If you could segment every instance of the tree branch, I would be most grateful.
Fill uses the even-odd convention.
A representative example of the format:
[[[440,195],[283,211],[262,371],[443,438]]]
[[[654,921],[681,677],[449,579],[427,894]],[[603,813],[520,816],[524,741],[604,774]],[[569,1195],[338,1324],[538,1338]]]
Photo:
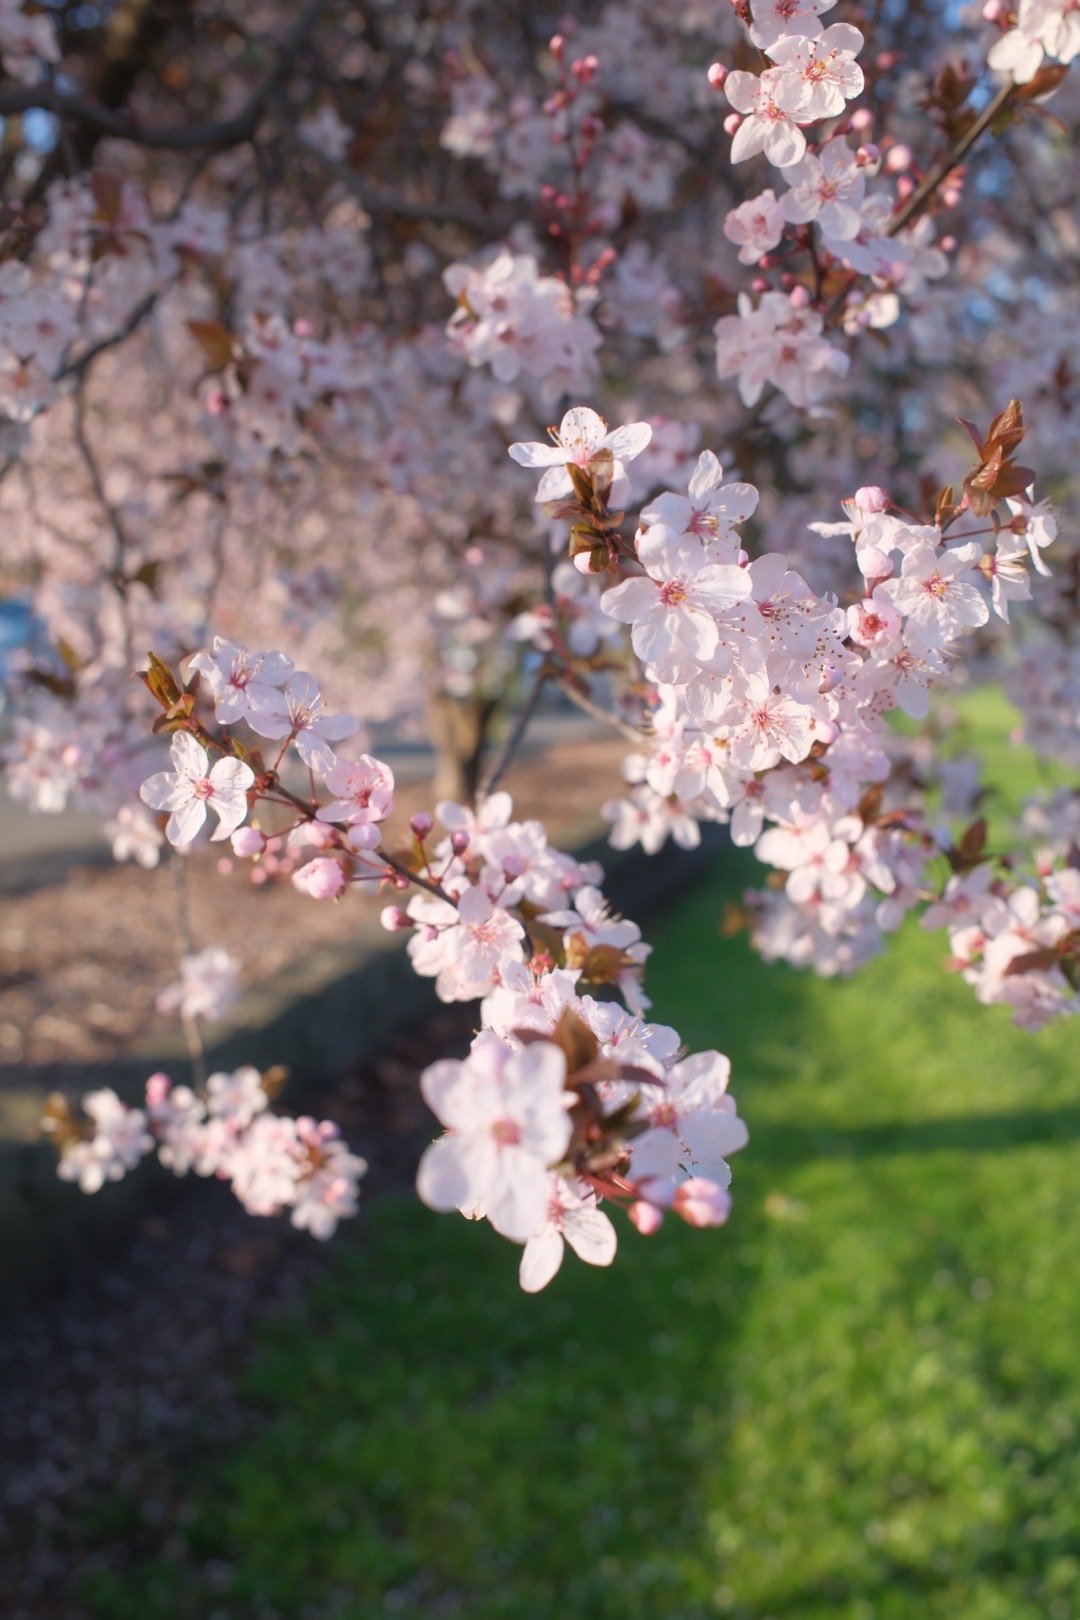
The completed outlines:
[[[952,169],[956,167],[981,136],[994,122],[1010,101],[1016,87],[1010,82],[1003,85],[958,141],[931,169],[890,221],[886,235],[895,236],[922,213]]]
[[[254,138],[267,107],[294,70],[297,54],[304,48],[326,8],[329,0],[311,0],[278,46],[272,67],[242,109],[229,119],[168,127],[144,126],[130,116],[72,92],[63,91],[48,83],[31,86],[13,86],[0,91],[0,117],[8,117],[31,110],[47,111],[60,119],[74,120],[98,135],[112,136],[148,148],[177,151],[220,150],[241,144]]]

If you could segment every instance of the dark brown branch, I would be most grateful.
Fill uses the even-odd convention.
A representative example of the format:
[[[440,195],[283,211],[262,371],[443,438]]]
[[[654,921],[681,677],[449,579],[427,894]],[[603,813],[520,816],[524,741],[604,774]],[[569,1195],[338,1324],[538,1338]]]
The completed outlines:
[[[480,787],[477,797],[480,803],[493,792],[508,768],[523,741],[545,685],[552,672],[545,663],[535,674],[528,694],[509,733],[498,759]]]
[[[437,225],[452,225],[484,235],[497,235],[501,227],[493,217],[461,206],[436,202],[418,202],[380,192],[371,186],[362,175],[348,164],[330,156],[310,141],[295,135],[295,145],[307,156],[312,158],[331,176],[347,187],[377,223],[384,217]]]
[[[1001,87],[997,93],[954,146],[935,164],[890,221],[887,232],[888,236],[895,236],[922,213],[950,172],[959,164],[985,131],[990,128],[1008,104],[1016,88],[1011,82]]]
[[[75,93],[63,91],[47,83],[28,87],[14,86],[0,91],[0,117],[8,117],[31,110],[46,111],[61,119],[72,120],[96,134],[123,139],[147,148],[177,151],[221,150],[254,139],[266,110],[293,71],[297,56],[309,40],[329,0],[311,0],[277,48],[272,66],[240,112],[225,120],[161,127],[143,125],[129,115]]]

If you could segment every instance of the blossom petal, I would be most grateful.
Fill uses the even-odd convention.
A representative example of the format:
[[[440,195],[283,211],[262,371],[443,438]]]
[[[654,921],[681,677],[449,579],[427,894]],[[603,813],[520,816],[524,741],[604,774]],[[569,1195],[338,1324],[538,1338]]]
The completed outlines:
[[[563,1224],[563,1235],[575,1253],[583,1262],[596,1266],[608,1266],[614,1259],[617,1247],[617,1236],[613,1224],[604,1212],[594,1207],[567,1211]]]
[[[564,1250],[564,1239],[552,1222],[547,1223],[530,1236],[525,1246],[519,1268],[519,1283],[524,1292],[538,1293],[551,1281],[561,1266]]]

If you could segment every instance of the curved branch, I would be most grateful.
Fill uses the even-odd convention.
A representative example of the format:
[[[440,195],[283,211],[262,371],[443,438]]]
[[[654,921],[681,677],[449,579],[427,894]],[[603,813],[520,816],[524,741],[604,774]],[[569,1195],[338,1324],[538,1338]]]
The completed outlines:
[[[224,120],[163,127],[144,126],[130,116],[47,83],[30,86],[13,86],[0,91],[0,118],[36,110],[49,112],[59,119],[73,121],[99,135],[113,136],[147,148],[177,151],[221,150],[241,144],[254,138],[268,106],[291,75],[298,55],[312,34],[329,0],[310,0],[277,48],[273,65],[240,112]]]

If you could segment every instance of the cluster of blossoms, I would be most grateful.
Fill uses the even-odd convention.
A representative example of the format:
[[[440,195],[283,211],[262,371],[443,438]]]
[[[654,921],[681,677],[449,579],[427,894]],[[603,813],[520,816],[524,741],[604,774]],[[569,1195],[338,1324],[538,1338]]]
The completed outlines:
[[[1047,60],[1065,65],[1071,63],[1080,53],[1080,15],[1071,0],[1020,0],[1015,12],[998,0],[988,0],[983,15],[1006,30],[988,52],[988,64],[993,70],[1008,75],[1017,85],[1031,82]]]
[[[1027,827],[1038,848],[1032,872],[986,853],[978,823],[943,828],[925,798],[948,769],[917,771],[889,716],[922,718],[962,652],[994,678],[1014,605],[1032,598],[1039,625],[1008,677],[1033,746],[1075,761],[1080,562],[1051,516],[1011,457],[1024,427],[1012,407],[993,423],[958,499],[940,424],[985,397],[1033,399],[1041,486],[1065,493],[1075,478],[1077,405],[1069,185],[1042,100],[1071,112],[1064,70],[1079,46],[1073,0],[985,8],[998,34],[986,63],[962,49],[907,51],[924,19],[880,13],[870,42],[826,0],[751,0],[734,8],[613,0],[543,43],[495,0],[380,8],[347,30],[329,8],[261,8],[257,37],[244,17],[169,34],[174,73],[132,71],[129,105],[99,109],[74,7],[59,39],[44,11],[3,0],[0,53],[17,87],[0,86],[17,200],[0,224],[0,501],[15,582],[28,588],[49,649],[22,659],[5,759],[12,792],[51,813],[73,802],[101,814],[117,855],[151,866],[165,849],[220,844],[261,883],[281,878],[324,902],[364,884],[393,892],[383,918],[445,1001],[481,1000],[480,1031],[468,1060],[428,1071],[423,1090],[448,1133],[425,1156],[420,1190],[524,1243],[523,1285],[541,1287],[569,1244],[592,1264],[610,1260],[615,1237],[602,1203],[624,1202],[642,1232],[670,1209],[697,1225],[725,1216],[728,1156],[743,1140],[719,1053],[682,1057],[676,1033],[645,1021],[640,930],[605,907],[598,870],[552,848],[539,822],[516,822],[506,794],[473,792],[486,724],[522,673],[633,736],[628,795],[606,807],[618,847],[696,843],[701,820],[723,821],[773,869],[772,886],[747,898],[752,934],[763,954],[830,973],[852,970],[916,907],[949,932],[954,961],[985,1001],[1007,1002],[1031,1026],[1076,1008],[1075,829]],[[452,795],[387,843],[395,782],[349,712],[466,739]],[[287,1207],[285,1161],[323,1130],[258,1112],[254,1156],[226,1172],[259,1210]],[[189,1023],[218,1015],[234,987],[235,963],[216,948],[188,952],[162,1002]],[[536,419],[564,395],[630,402],[627,379],[666,398],[679,419],[613,426],[579,406],[539,445]],[[121,1164],[183,1090],[157,1089],[143,1111],[96,1099],[104,1164]],[[976,218],[951,235],[974,143],[1015,124]],[[207,81],[239,112],[198,136]],[[733,169],[716,165],[717,90],[726,93]],[[397,102],[405,86],[408,116],[369,120],[356,109]],[[738,189],[758,158],[775,174],[755,196]],[[693,417],[741,474],[727,481]],[[542,470],[534,523],[522,468]],[[139,688],[129,673],[147,646],[159,650]],[[716,365],[699,366],[711,329]]]
[[[524,377],[535,390],[540,408],[548,407],[567,392],[579,392],[588,387],[597,374],[596,354],[602,335],[576,295],[560,277],[540,275],[536,259],[532,255],[501,252],[483,269],[457,264],[445,273],[445,284],[459,305],[447,328],[453,347],[473,366],[488,365],[497,381],[508,384]]]
[[[838,324],[848,331],[892,326],[899,318],[902,298],[911,301],[948,271],[947,257],[933,242],[931,222],[922,219],[903,230],[896,192],[867,188],[867,179],[882,167],[882,153],[870,141],[853,147],[847,132],[865,135],[873,126],[870,112],[844,117],[847,103],[863,91],[864,76],[855,59],[865,42],[858,29],[839,23],[824,28],[817,13],[830,5],[780,6],[761,0],[750,8],[750,37],[776,64],[759,75],[715,65],[710,76],[735,110],[724,126],[733,133],[732,162],[763,153],[788,188],[778,195],[771,187],[727,212],[723,234],[739,247],[739,262],[766,270],[790,263],[792,252],[811,248],[811,264],[801,276],[785,269],[780,290],[760,276],[754,294],[740,293],[737,314],[723,316],[715,325],[717,370],[721,378],[736,377],[743,402],[755,406],[768,382],[799,410],[819,405],[830,395],[832,378],[848,373],[849,354],[827,341],[826,330]],[[831,120],[828,136],[816,149],[808,146],[804,129],[823,120]],[[907,166],[906,148],[890,153],[893,173]],[[787,249],[781,245],[790,228],[795,227]]]
[[[1055,862],[1047,851],[1047,867],[1031,883],[1011,883],[996,877],[988,864],[951,877],[940,899],[930,906],[921,920],[925,928],[947,928],[953,965],[975,989],[979,1002],[1012,1007],[1016,1024],[1032,1031],[1064,1013],[1080,1013],[1080,986],[1076,969],[1076,948],[1080,932],[1080,867]]]
[[[143,1108],[127,1107],[111,1089],[97,1089],[82,1100],[83,1118],[76,1118],[61,1097],[52,1097],[45,1120],[59,1153],[58,1174],[90,1194],[123,1177],[152,1152],[178,1177],[190,1173],[227,1181],[244,1208],[254,1215],[278,1215],[288,1210],[293,1225],[323,1239],[332,1236],[339,1221],[357,1213],[358,1183],[368,1166],[344,1146],[334,1125],[307,1117],[293,1118],[269,1112],[270,1099],[280,1085],[280,1077],[243,1066],[234,1072],[209,1075],[203,1097],[160,1072],[148,1078]]]
[[[221,946],[210,946],[201,951],[188,953],[180,957],[178,979],[166,987],[157,997],[156,1004],[160,1011],[178,1013],[185,1022],[196,1019],[216,1021],[235,1003],[239,993],[239,960]]]
[[[324,714],[316,685],[279,652],[258,652],[219,638],[187,661],[192,684],[184,689],[156,658],[145,678],[171,727],[170,765],[143,782],[143,801],[167,818],[163,836],[181,850],[206,835],[208,810],[217,819],[210,840],[230,839],[235,856],[259,862],[269,841],[249,815],[256,804],[289,812],[292,824],[275,836],[305,846],[310,857],[291,874],[294,886],[315,899],[336,898],[352,882],[418,888],[407,904],[383,909],[384,927],[409,932],[408,957],[444,1001],[481,1000],[481,1029],[465,1062],[437,1062],[421,1076],[423,1095],[447,1131],[424,1156],[417,1181],[420,1194],[432,1207],[488,1217],[500,1233],[523,1245],[522,1287],[538,1290],[555,1274],[565,1241],[589,1264],[610,1264],[617,1239],[600,1201],[622,1202],[639,1232],[654,1233],[669,1209],[694,1226],[720,1225],[729,1212],[727,1156],[745,1144],[746,1131],[727,1092],[729,1064],[718,1051],[685,1056],[675,1029],[647,1022],[641,971],[650,952],[635,923],[611,913],[598,886],[603,872],[551,847],[541,822],[514,822],[510,795],[493,791],[475,811],[452,801],[411,817],[408,858],[382,848],[383,823],[393,810],[393,773],[373,755],[345,760],[330,745],[356,731],[354,717]],[[131,1167],[154,1143],[171,1169],[224,1175],[255,1214],[291,1207],[293,1221],[323,1235],[353,1206],[357,1165],[323,1125],[254,1115],[266,1104],[255,1070],[207,1081],[207,1102],[155,1076],[145,1110],[125,1109],[111,1092],[86,1098],[94,1133],[65,1140],[60,1172],[89,1192]],[[189,1018],[216,1015],[235,984],[236,963],[214,948],[182,959],[180,980],[162,999]],[[272,766],[236,735],[241,726],[281,743]],[[306,799],[286,786],[289,749],[308,771],[312,794]],[[294,1174],[295,1196],[285,1186],[299,1145],[326,1157]],[[628,457],[644,442],[638,427],[605,437]],[[545,475],[557,489],[567,476],[559,463]],[[573,418],[596,437],[590,414]]]
[[[738,532],[758,507],[758,491],[746,483],[726,483],[715,455],[702,452],[685,494],[666,490],[644,506],[632,545],[624,539],[612,506],[625,466],[649,441],[648,423],[608,431],[599,416],[581,407],[567,413],[551,445],[513,445],[509,454],[528,466],[546,466],[536,498],[571,527],[571,548],[580,566],[620,579],[601,595],[600,610],[629,626],[631,645],[653,699],[637,711],[645,746],[626,761],[631,796],[605,806],[617,847],[697,843],[700,820],[728,822],[735,842],[749,845],[784,881],[751,899],[753,937],[763,955],[830,974],[850,972],[874,953],[914,906],[932,896],[930,863],[952,847],[919,808],[886,796],[895,750],[889,714],[926,718],[932,686],[946,679],[962,641],[1030,595],[1029,567],[1046,573],[1042,550],[1054,539],[1053,519],[1029,497],[1001,496],[1029,475],[1009,459],[1024,434],[1020,410],[1012,404],[977,442],[981,458],[969,492],[933,525],[894,515],[884,490],[864,487],[847,504],[844,522],[814,527],[852,543],[863,591],[845,610],[831,594],[817,594],[779,552],[751,559]],[[1044,1016],[1076,1010],[1067,972],[1076,941],[1064,915],[1051,908],[1032,940],[1059,949],[1040,1004]],[[1006,955],[1022,956],[1014,932],[999,926],[1004,941],[979,980],[980,999],[1018,1002],[1025,989]],[[1001,505],[1009,521],[996,526],[992,551],[972,536],[974,515]],[[1025,915],[1034,892],[1020,886],[1013,898]]]

